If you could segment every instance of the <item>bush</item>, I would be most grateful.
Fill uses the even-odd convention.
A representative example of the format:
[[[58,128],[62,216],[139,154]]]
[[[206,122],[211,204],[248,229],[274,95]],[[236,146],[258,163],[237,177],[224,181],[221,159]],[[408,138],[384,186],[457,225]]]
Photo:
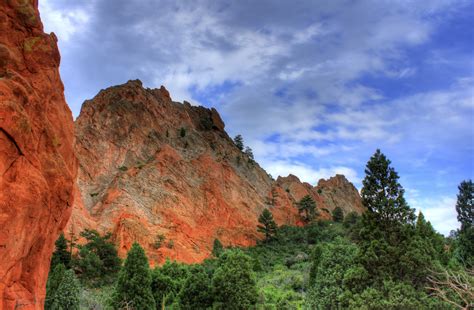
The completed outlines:
[[[58,287],[52,299],[52,304],[51,309],[59,309],[78,310],[80,305],[80,293],[81,291],[79,283],[73,271],[71,270],[66,270]]]
[[[78,246],[79,249],[77,257],[75,257],[74,264],[80,276],[80,279],[86,284],[90,286],[100,286],[113,283],[120,269],[121,262],[114,244],[110,240],[112,234],[108,234],[101,236],[96,230],[86,230],[81,233],[81,236],[87,240],[86,244]]]
[[[179,294],[179,298],[180,304],[183,309],[201,309],[205,310],[211,307],[213,303],[213,298],[211,284],[211,280],[209,276],[203,267],[198,265],[194,267],[191,271],[190,275],[185,280]]]
[[[155,238],[155,240],[153,244],[153,247],[156,249],[162,248],[161,247],[166,238],[164,235],[165,234],[158,234]]]
[[[336,207],[333,211],[332,215],[334,223],[335,222],[343,222],[344,218],[344,214],[342,208],[338,207]]]
[[[112,302],[115,309],[120,309],[125,305],[129,305],[136,309],[149,309],[151,310],[156,308],[154,299],[151,288],[152,278],[150,272],[147,258],[143,249],[138,243],[134,243],[127,256],[124,266],[120,272],[116,288],[114,293]]]
[[[81,290],[80,286],[76,277],[72,270],[66,270],[63,264],[59,263],[50,274],[47,283],[47,291],[45,301],[45,309],[70,309],[74,310],[79,308],[80,301],[79,297]]]
[[[169,306],[175,302],[178,295],[189,275],[189,266],[187,265],[168,260],[162,267],[157,267],[153,270],[151,288],[157,305],[161,305],[164,299],[165,301],[165,305]]]
[[[229,250],[222,254],[219,260],[219,265],[214,273],[212,281],[212,286],[215,302],[214,307],[228,309],[248,309],[254,306],[257,301],[257,291],[255,275],[252,270],[252,263],[250,257],[246,255],[240,250]]]
[[[186,136],[186,129],[183,127],[181,127],[180,130],[180,137],[183,138]]]

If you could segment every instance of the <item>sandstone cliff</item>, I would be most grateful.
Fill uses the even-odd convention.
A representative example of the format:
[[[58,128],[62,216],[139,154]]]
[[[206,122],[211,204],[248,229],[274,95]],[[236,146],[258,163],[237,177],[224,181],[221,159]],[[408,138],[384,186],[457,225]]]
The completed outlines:
[[[49,35],[45,34],[40,20],[36,0],[5,0],[0,3],[0,309],[42,309],[52,250],[59,231],[64,227],[71,213],[73,187],[77,169],[76,161],[73,152],[73,122],[71,113],[64,100],[63,87],[58,70],[60,58],[54,34]]]
[[[188,102],[181,103],[173,102],[165,88],[145,90],[139,80],[102,90],[94,99],[85,102],[76,123],[76,152],[80,165],[77,185],[82,195],[76,199],[73,215],[65,232],[76,234],[84,228],[93,228],[102,232],[111,231],[122,256],[129,249],[133,241],[138,241],[146,250],[152,262],[159,263],[168,258],[186,262],[198,262],[209,256],[214,238],[218,238],[226,245],[250,246],[260,237],[256,232],[257,217],[265,207],[269,207],[279,224],[299,225],[299,214],[294,204],[307,194],[313,196],[318,204],[323,218],[330,218],[329,212],[339,205],[347,212],[351,210],[362,212],[358,191],[342,176],[337,176],[334,181],[321,181],[324,185],[322,191],[299,181],[296,177],[280,178],[275,182],[259,165],[239,150],[224,130],[224,124],[216,110],[192,106]],[[166,238],[161,247],[157,247],[155,242],[160,234]]]

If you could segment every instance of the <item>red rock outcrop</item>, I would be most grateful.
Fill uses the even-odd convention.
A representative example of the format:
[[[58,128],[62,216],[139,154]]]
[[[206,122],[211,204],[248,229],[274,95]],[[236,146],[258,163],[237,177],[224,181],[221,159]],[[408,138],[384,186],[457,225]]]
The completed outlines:
[[[173,102],[165,89],[144,89],[140,81],[129,81],[128,83],[103,90],[94,98],[85,102],[76,123],[76,151],[80,164],[77,184],[82,196],[76,200],[72,218],[65,233],[77,233],[85,228],[93,228],[103,233],[110,230],[122,256],[127,252],[133,241],[137,241],[144,247],[153,263],[159,263],[168,258],[186,262],[198,262],[209,256],[214,238],[219,238],[224,245],[250,246],[261,236],[256,233],[257,218],[264,208],[270,208],[278,224],[299,225],[300,218],[295,203],[307,194],[313,195],[320,209],[333,210],[342,200],[331,200],[328,204],[326,197],[319,195],[317,189],[306,183],[302,183],[295,177],[280,178],[275,182],[259,165],[238,149],[224,130],[224,123],[216,110],[193,106],[187,102],[181,103]],[[353,209],[359,212],[360,201],[355,187],[353,195],[357,201],[349,202],[345,210]],[[166,238],[161,247],[156,247],[155,242],[160,234]],[[341,185],[335,182],[327,185],[327,189]],[[322,212],[322,218],[329,218],[329,213]]]
[[[74,139],[72,114],[66,104],[63,93],[63,87],[58,70],[60,58],[54,34],[49,35],[45,34],[40,20],[36,0],[5,0],[0,3],[0,309],[42,309],[51,255],[56,238],[65,225],[71,213],[74,183],[77,170],[77,165],[73,150]]]

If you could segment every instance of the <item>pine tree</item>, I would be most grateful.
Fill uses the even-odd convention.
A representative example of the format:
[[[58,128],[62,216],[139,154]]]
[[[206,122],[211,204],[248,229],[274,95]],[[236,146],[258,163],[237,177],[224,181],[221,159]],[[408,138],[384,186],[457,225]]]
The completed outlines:
[[[213,244],[212,255],[217,258],[223,253],[224,249],[223,245],[222,244],[219,239],[215,238]]]
[[[272,214],[268,209],[264,209],[260,216],[259,217],[258,221],[261,225],[257,225],[257,231],[261,233],[265,234],[265,240],[268,241],[274,238],[277,232],[277,226],[275,222]]]
[[[179,295],[180,304],[183,309],[192,309],[201,310],[210,309],[212,306],[213,300],[211,284],[211,280],[206,272],[202,266],[197,265],[185,281]]]
[[[334,223],[335,222],[343,222],[344,218],[344,214],[342,208],[338,207],[336,207],[333,211],[332,215]]]
[[[87,243],[79,246],[79,250],[77,260],[77,266],[81,280],[85,281],[88,285],[95,286],[99,286],[103,284],[110,284],[115,281],[117,274],[120,269],[121,262],[114,244],[110,240],[111,236],[110,232],[102,237],[96,230],[89,230],[85,229],[80,235],[87,240]]]
[[[51,269],[54,269],[55,266],[59,264],[63,264],[66,268],[70,268],[71,266],[71,254],[68,250],[68,244],[66,239],[64,235],[64,233],[61,233],[58,239],[56,240],[55,245],[55,250],[53,253],[51,261]]]
[[[213,308],[234,310],[241,309],[252,309],[256,303],[258,294],[256,283],[255,275],[252,269],[251,258],[239,250],[232,250],[224,252],[219,259],[219,265],[214,274],[212,280],[212,289],[215,302]]]
[[[62,279],[53,297],[51,309],[77,310],[80,309],[80,286],[78,281],[73,271],[71,270],[66,270],[63,274]]]
[[[456,210],[458,214],[457,219],[461,223],[461,227],[458,233],[458,259],[468,268],[474,266],[474,211],[473,207],[474,185],[471,180],[461,182],[458,188],[460,193],[457,196]]]
[[[313,199],[310,195],[306,195],[299,201],[297,205],[299,212],[302,217],[304,221],[309,222],[316,216],[317,216],[316,205],[315,201]]]
[[[117,285],[113,297],[113,305],[115,309],[121,309],[122,305],[126,304],[131,306],[135,309],[155,309],[155,301],[152,293],[151,286],[152,279],[147,258],[143,249],[138,243],[134,243],[127,255],[127,258],[124,265],[119,274]]]
[[[251,148],[247,146],[245,149],[244,153],[248,156],[251,161],[255,160],[254,159],[254,157],[253,152]]]
[[[52,309],[52,307],[56,293],[59,287],[64,276],[66,270],[65,266],[61,263],[58,263],[60,264],[55,265],[53,269],[50,271],[47,282],[46,289],[45,306],[44,304],[45,309]]]
[[[474,185],[471,179],[467,181],[464,181],[458,186],[459,192],[457,196],[456,210],[458,214],[457,217],[458,220],[461,224],[461,230],[466,227],[472,227],[474,224]]]
[[[363,187],[361,193],[363,205],[368,209],[368,215],[373,218],[374,222],[380,224],[383,229],[387,228],[395,224],[411,223],[415,220],[414,210],[408,206],[404,198],[404,190],[398,182],[399,177],[396,171],[390,165],[391,162],[378,149],[368,162],[365,170],[366,176],[363,182]]]
[[[234,143],[240,151],[243,151],[244,147],[244,144],[242,135],[238,134],[234,139]]]

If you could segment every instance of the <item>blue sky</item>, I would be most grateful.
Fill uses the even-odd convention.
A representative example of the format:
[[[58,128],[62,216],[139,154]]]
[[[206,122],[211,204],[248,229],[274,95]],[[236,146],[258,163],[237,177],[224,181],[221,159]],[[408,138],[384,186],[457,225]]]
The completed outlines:
[[[457,227],[455,208],[457,185],[463,180],[474,177],[474,1],[411,1],[407,0],[337,1],[203,1],[95,0],[86,1],[40,0],[40,10],[46,31],[57,33],[62,57],[61,71],[68,103],[76,117],[83,101],[93,97],[100,89],[138,78],[148,87],[166,86],[174,100],[215,107],[219,110],[231,135],[241,133],[252,148],[258,162],[275,177],[292,173],[311,184],[341,172],[360,189],[366,163],[377,147],[387,155],[400,175],[410,205],[422,211],[439,231],[446,234]]]

